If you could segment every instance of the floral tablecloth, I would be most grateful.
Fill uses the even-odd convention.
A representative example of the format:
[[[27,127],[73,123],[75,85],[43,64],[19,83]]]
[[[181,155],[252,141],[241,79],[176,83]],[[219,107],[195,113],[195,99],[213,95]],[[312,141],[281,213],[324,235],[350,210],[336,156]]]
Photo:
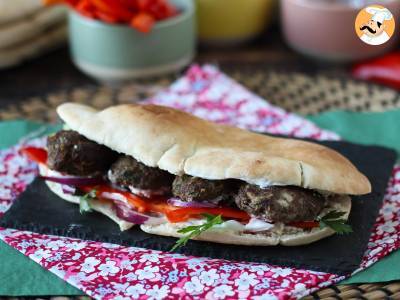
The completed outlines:
[[[244,299],[285,299],[298,298],[320,288],[342,280],[344,277],[333,274],[254,263],[232,262],[224,260],[194,257],[105,243],[45,235],[9,229],[0,229],[0,238],[13,247],[58,276],[97,299]],[[145,101],[178,108],[215,122],[233,125],[248,129],[292,136],[334,140],[341,138],[335,133],[319,129],[309,121],[274,106],[250,92],[214,67],[208,65],[200,67],[195,65],[190,68],[186,74],[167,89]],[[359,270],[367,267],[392,251],[400,247],[400,166],[396,166],[389,183],[385,199]],[[22,142],[18,145],[6,150],[0,151],[0,214],[5,212],[16,198],[34,178],[38,169],[17,152],[24,143],[43,145],[43,138]]]

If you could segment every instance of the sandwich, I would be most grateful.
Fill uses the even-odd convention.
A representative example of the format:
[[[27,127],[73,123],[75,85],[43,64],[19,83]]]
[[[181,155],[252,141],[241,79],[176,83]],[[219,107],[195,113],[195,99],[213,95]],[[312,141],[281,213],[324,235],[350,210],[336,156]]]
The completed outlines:
[[[314,143],[285,138],[272,137],[233,127],[211,123],[184,112],[163,106],[134,104],[113,106],[100,111],[82,104],[64,103],[56,109],[65,124],[64,129],[48,137],[46,149],[28,148],[23,150],[29,157],[39,162],[40,175],[52,191],[65,200],[78,204],[82,213],[96,211],[106,215],[117,223],[122,231],[136,225],[149,234],[175,237],[179,238],[174,248],[185,245],[188,240],[193,239],[227,244],[269,246],[281,244],[291,246],[308,244],[337,233],[351,233],[351,226],[346,224],[351,208],[351,195],[360,195],[372,192],[370,182],[348,159],[331,149]]]

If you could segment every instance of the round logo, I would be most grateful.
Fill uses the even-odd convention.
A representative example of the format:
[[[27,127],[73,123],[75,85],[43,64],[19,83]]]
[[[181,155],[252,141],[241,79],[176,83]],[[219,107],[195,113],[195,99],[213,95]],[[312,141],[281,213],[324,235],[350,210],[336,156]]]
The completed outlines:
[[[358,36],[364,43],[371,45],[381,45],[387,42],[391,38],[394,33],[395,29],[395,21],[392,13],[386,8],[380,5],[371,5],[362,9],[357,16],[355,23],[355,29]]]

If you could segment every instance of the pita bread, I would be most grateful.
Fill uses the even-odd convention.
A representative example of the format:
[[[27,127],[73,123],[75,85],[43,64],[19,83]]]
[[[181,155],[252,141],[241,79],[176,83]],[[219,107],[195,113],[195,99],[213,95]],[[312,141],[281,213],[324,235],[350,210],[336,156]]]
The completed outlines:
[[[153,105],[138,105],[134,104],[114,106],[100,111],[85,105],[70,103],[66,103],[59,106],[57,110],[58,114],[69,127],[91,140],[104,145],[118,152],[130,155],[147,166],[156,167],[177,175],[186,174],[212,180],[233,178],[264,187],[272,184],[292,185],[338,194],[365,194],[371,191],[370,182],[350,161],[332,149],[313,143],[290,139],[271,137],[246,131],[238,128],[211,123],[181,111],[166,107]]]
[[[30,39],[36,38],[46,30],[54,25],[65,21],[66,13],[66,8],[61,6],[56,6],[54,7],[44,8],[40,10],[36,13],[22,20],[15,22],[9,23],[4,25],[0,25],[0,49],[8,48],[14,46],[27,40],[32,40]]]
[[[26,16],[34,13],[43,7],[42,0],[0,0],[0,24],[15,21],[22,18]]]
[[[65,24],[57,26],[32,39],[28,40],[21,44],[5,49],[0,49],[0,68],[5,68],[9,67],[14,66],[26,60],[34,57],[44,53],[53,49],[65,43],[67,35],[67,29]]]

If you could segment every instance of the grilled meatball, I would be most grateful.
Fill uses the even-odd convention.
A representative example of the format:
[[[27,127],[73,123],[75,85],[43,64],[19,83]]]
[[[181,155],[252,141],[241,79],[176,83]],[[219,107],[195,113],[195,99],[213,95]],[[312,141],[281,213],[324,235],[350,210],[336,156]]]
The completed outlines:
[[[204,201],[218,203],[221,201],[229,202],[229,200],[235,190],[235,182],[230,180],[208,180],[200,178],[187,175],[177,176],[173,182],[172,191],[173,195],[180,198],[181,200],[189,202],[194,201],[200,202]]]
[[[64,130],[48,137],[47,141],[48,157],[47,163],[49,168],[54,170],[72,175],[84,176],[93,175],[97,175],[105,173],[113,162],[117,157],[117,153],[106,147],[89,140],[75,131],[68,130]]]
[[[149,167],[129,156],[121,156],[111,167],[108,176],[109,180],[115,184],[122,187],[130,187],[148,190],[155,190],[163,188],[167,188],[170,189],[174,177],[175,176],[165,171],[154,167]]]
[[[298,221],[314,220],[322,210],[325,204],[325,198],[320,194],[314,191],[292,186],[273,186],[266,188],[261,188],[255,185],[245,184],[240,188],[238,193],[235,198],[235,202],[239,208],[254,216],[267,221],[288,223]]]

